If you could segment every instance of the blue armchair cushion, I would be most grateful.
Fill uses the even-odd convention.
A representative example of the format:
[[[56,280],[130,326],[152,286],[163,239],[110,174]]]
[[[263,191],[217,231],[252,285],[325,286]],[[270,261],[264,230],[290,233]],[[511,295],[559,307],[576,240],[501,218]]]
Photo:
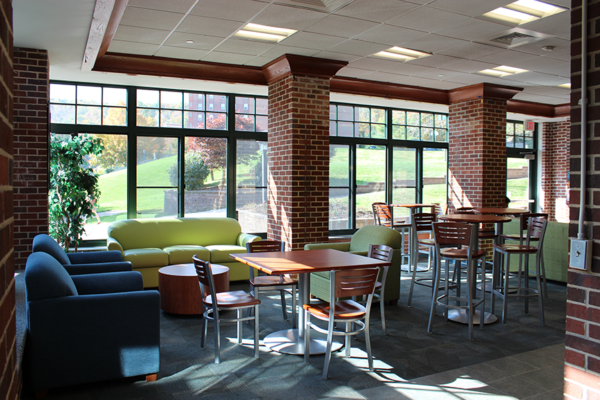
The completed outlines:
[[[72,264],[67,254],[53,238],[48,235],[44,234],[40,234],[35,237],[33,241],[33,252],[43,252],[48,254],[55,258],[59,263],[63,265],[67,265]]]
[[[71,264],[81,264],[100,263],[104,263],[123,262],[123,256],[121,252],[117,250],[113,250],[111,251],[95,251],[89,252],[67,253],[66,254],[69,259]]]
[[[123,272],[92,274],[71,276],[79,295],[111,293],[137,291],[143,291],[143,283],[142,274],[138,271]]]
[[[55,258],[44,252],[38,252],[30,255],[27,262],[27,267],[25,271],[26,293],[27,301],[32,301],[52,298],[78,295],[77,289],[70,275],[60,263]]]

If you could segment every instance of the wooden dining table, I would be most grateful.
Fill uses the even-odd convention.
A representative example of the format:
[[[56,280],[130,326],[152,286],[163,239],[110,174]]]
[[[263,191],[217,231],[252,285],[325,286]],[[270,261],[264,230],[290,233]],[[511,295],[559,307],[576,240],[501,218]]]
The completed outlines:
[[[310,304],[310,273],[336,270],[379,267],[390,266],[392,263],[346,252],[330,249],[318,249],[316,250],[303,250],[278,252],[240,253],[230,254],[231,258],[270,275],[298,274],[298,288],[301,304]],[[304,346],[305,324],[303,309],[298,315],[298,329],[288,329],[271,333],[265,337],[264,344],[271,349],[280,353],[302,355],[306,352]],[[324,354],[326,350],[326,336],[316,333],[310,335],[310,354]],[[333,349],[338,349],[343,345],[338,342]]]
[[[495,230],[498,235],[501,231],[501,224],[511,221],[511,218],[506,216],[479,214],[462,214],[458,213],[438,216],[438,219],[453,222],[457,222],[468,223],[476,226],[478,232],[478,225],[484,223],[493,223],[497,226]],[[448,315],[448,319],[457,322],[464,323],[468,323],[468,317],[465,310],[449,310]],[[485,312],[484,317],[484,324],[490,324],[497,321],[497,317],[489,312]],[[473,324],[478,324],[480,316],[478,309],[473,317]],[[474,246],[475,250],[478,250],[478,240],[474,240],[472,245]]]

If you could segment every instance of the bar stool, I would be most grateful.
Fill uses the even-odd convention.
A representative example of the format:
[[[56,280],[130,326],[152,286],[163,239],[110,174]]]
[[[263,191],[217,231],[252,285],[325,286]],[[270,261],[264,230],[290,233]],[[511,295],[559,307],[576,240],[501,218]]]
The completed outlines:
[[[473,339],[473,315],[477,306],[481,305],[480,329],[484,329],[485,291],[482,291],[481,297],[477,299],[476,292],[477,261],[482,260],[480,279],[482,285],[485,279],[485,268],[486,250],[476,250],[476,226],[466,223],[445,222],[447,223],[433,223],[433,227],[436,257],[435,261],[436,277],[434,284],[433,293],[427,332],[431,334],[433,317],[437,305],[446,308],[445,317],[447,323],[448,317],[448,309],[461,309],[468,310],[469,340]],[[467,261],[467,297],[450,296],[450,287],[448,278],[445,282],[444,294],[437,296],[440,284],[441,264],[442,259],[446,259],[446,277],[449,277],[449,260],[460,262]],[[456,301],[457,305],[448,304],[450,300]],[[457,246],[450,248],[441,249],[448,246]],[[466,305],[459,305],[459,303],[466,303]]]
[[[502,322],[506,325],[507,303],[508,297],[525,297],[525,313],[528,313],[529,297],[538,297],[538,301],[541,325],[544,325],[544,319],[543,300],[540,269],[542,248],[547,224],[547,220],[538,216],[537,218],[529,218],[527,233],[525,244],[506,244],[494,245],[494,252],[499,252],[502,258],[499,263],[500,271],[493,271],[492,293],[491,304],[491,312],[494,313],[495,299],[496,296],[502,298],[503,302]],[[526,255],[525,265],[527,272],[525,279],[524,287],[521,287],[521,270],[520,267],[518,277],[519,281],[517,287],[509,287],[510,267],[510,254]],[[529,267],[528,263],[530,254],[536,254],[536,273],[537,289],[531,289],[528,284],[529,276]],[[537,238],[538,246],[531,246],[530,243]],[[506,266],[504,269],[504,258],[506,258]]]
[[[506,240],[518,241],[520,245],[523,245],[524,239],[527,234],[528,226],[528,222],[530,218],[542,218],[548,220],[548,213],[527,213],[525,214],[521,214],[520,219],[520,227],[519,234],[504,234],[500,235],[501,244],[505,243]],[[543,284],[544,297],[548,298],[547,283],[546,284],[545,268],[543,254],[543,250],[542,248],[541,261],[541,276]],[[523,258],[521,255],[519,258],[519,274],[522,267],[522,262]],[[534,241],[538,241],[540,239],[536,237],[531,237],[530,240]],[[519,277],[519,283],[521,280],[519,275]]]
[[[435,246],[435,241],[431,238],[419,239],[419,233],[428,233],[431,237],[431,233],[433,230],[433,223],[437,220],[437,215],[433,213],[417,213],[412,216],[411,224],[412,228],[411,247],[410,251],[413,256],[412,276],[407,305],[411,307],[412,296],[415,283],[416,284],[433,288],[433,282],[430,284],[423,282],[435,279],[435,270],[433,278],[423,278],[417,279],[416,277],[419,253],[419,247],[423,246],[427,248],[429,253],[429,267],[427,271],[431,270],[432,260],[432,251]]]
[[[372,203],[372,206],[375,225],[385,226],[397,230],[402,236],[402,243],[401,264],[404,264],[404,259],[409,259],[409,253],[405,251],[405,239],[410,236],[411,225],[410,218],[405,219],[401,221],[399,220],[394,221],[393,216],[392,209],[388,204],[380,202]],[[410,273],[410,266],[409,271]]]

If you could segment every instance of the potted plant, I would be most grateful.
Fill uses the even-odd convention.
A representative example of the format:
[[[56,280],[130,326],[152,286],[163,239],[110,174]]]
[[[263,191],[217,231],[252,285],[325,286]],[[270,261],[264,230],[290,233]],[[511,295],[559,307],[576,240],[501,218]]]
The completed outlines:
[[[50,179],[49,202],[49,234],[67,251],[72,247],[77,251],[84,229],[85,219],[91,216],[97,200],[100,194],[98,187],[98,178],[86,161],[86,157],[93,155],[100,155],[103,150],[102,140],[88,135],[66,137],[52,134],[50,142]]]

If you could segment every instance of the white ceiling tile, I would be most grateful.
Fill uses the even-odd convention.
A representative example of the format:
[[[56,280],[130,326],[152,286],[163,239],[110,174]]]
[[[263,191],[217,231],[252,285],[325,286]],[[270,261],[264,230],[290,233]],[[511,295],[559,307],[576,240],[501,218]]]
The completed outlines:
[[[268,3],[253,1],[225,0],[202,0],[193,8],[190,14],[198,16],[245,22],[251,19],[267,7]],[[166,1],[161,0],[167,3],[173,0]]]
[[[119,24],[130,26],[149,28],[154,29],[167,30],[171,31],[179,22],[183,18],[183,14],[133,7],[127,7]]]
[[[226,37],[231,35],[243,26],[243,23],[233,21],[208,18],[188,15],[177,29],[178,32],[200,34],[209,36]]]
[[[362,56],[353,55],[349,54],[338,53],[329,51],[325,51],[317,53],[313,56],[315,57],[328,59],[335,60],[352,62],[360,59]]]
[[[349,65],[354,68],[360,68],[372,70],[388,70],[396,68],[400,64],[403,62],[376,57],[365,57],[353,62]]]
[[[471,0],[437,0],[429,4],[426,6],[471,16],[479,16],[497,8],[513,2],[513,0],[479,0],[475,1]]]
[[[150,9],[163,11],[167,11],[184,14],[195,4],[195,0],[171,0],[167,1],[163,0],[129,0],[127,4],[130,6]]]
[[[330,51],[336,52],[356,55],[361,56],[368,56],[387,49],[389,46],[380,44],[351,39],[341,43],[328,49]]]
[[[308,49],[292,47],[289,46],[277,45],[266,51],[260,55],[264,57],[268,57],[272,59],[275,59],[285,54],[292,54],[305,56],[312,57],[320,51],[316,50]]]
[[[221,52],[213,51],[206,55],[207,56],[202,57],[202,61],[233,64],[243,64],[248,61],[249,61],[255,57],[248,55],[242,55],[234,53],[227,53]]]
[[[110,52],[122,53],[142,55],[152,55],[159,49],[159,45],[124,41],[116,40],[112,40],[108,50]]]
[[[513,50],[501,50],[503,51],[477,58],[478,61],[487,62],[499,65],[507,65],[513,67],[525,69],[530,69],[530,66],[535,64],[540,65],[544,62],[541,57]]]
[[[155,55],[155,56],[171,58],[181,59],[198,60],[205,56],[209,52],[205,50],[201,50],[190,48],[173,47],[167,46],[162,46]]]
[[[401,26],[405,28],[417,29],[423,31],[434,32],[450,26],[470,22],[471,18],[466,16],[442,10],[429,7],[421,7],[407,14],[389,21],[387,23],[392,25]]]
[[[497,67],[498,65],[490,63],[485,63],[477,61],[469,60],[465,60],[460,62],[454,63],[450,65],[445,66],[445,70],[446,69],[454,71],[459,71],[468,73],[472,73],[480,71],[486,69]]]
[[[547,57],[570,60],[570,40],[566,40],[559,38],[550,38],[542,41],[520,46],[515,49],[518,51],[541,55]],[[553,46],[555,47],[553,51],[549,52],[541,48],[546,46]]]
[[[467,44],[471,42],[458,39],[442,36],[435,34],[428,34],[426,35],[406,43],[399,43],[403,46],[408,47],[412,49],[435,53],[455,47]]]
[[[569,61],[553,60],[548,59],[545,57],[541,57],[544,59],[544,63],[534,70],[567,78],[570,82],[571,68],[571,64]]]
[[[369,74],[372,74],[373,72],[372,70],[368,70],[356,68],[348,67],[344,67],[336,73],[336,76],[353,77],[357,78],[359,77],[363,77]]]
[[[381,71],[409,75],[413,75],[420,72],[427,71],[436,70],[435,68],[425,67],[420,65],[412,64],[410,61],[405,63],[398,63],[392,68],[387,68],[381,69]]]
[[[507,30],[507,26],[493,22],[484,21],[479,19],[472,18],[468,23],[461,23],[435,31],[438,34],[455,38],[474,41],[481,40],[488,37],[494,37],[495,34],[503,33]]]
[[[167,30],[161,30],[120,25],[117,30],[114,36],[114,40],[121,40],[133,42],[137,42],[155,44],[161,44],[169,34],[171,32]]]
[[[399,78],[398,74],[389,73],[378,71],[377,71],[368,75],[366,79],[384,82],[394,82]],[[402,79],[405,75],[401,75]]]
[[[231,38],[230,38],[225,41],[215,48],[216,51],[228,53],[236,53],[257,56],[274,47],[275,44]]]
[[[437,80],[411,76],[407,79],[405,78],[401,78],[401,81],[396,81],[393,83],[400,83],[408,85],[425,87],[430,88],[439,88],[441,82]]]
[[[399,27],[387,25],[379,25],[361,34],[354,37],[355,39],[384,44],[391,46],[395,46],[400,43],[404,43],[427,35],[426,32],[410,29],[406,29]]]
[[[403,2],[396,0],[377,0],[377,6],[373,7],[373,0],[357,0],[336,11],[336,14],[377,22],[385,22],[404,14],[419,7],[419,5],[412,3]]]
[[[497,53],[503,51],[503,49],[498,47],[475,43],[470,42],[466,44],[454,47],[444,50],[440,51],[439,54],[455,57],[463,58],[468,59],[478,59],[485,56]]]
[[[535,72],[527,72],[508,76],[502,78],[504,79],[512,81],[532,84],[541,85],[556,86],[560,84],[565,83],[564,78],[559,76],[541,73]]]
[[[165,43],[165,45],[170,46],[176,47],[191,48],[202,50],[210,50],[223,41],[223,38],[216,37],[212,36],[200,35],[189,33],[177,32],[173,32],[170,36]],[[195,43],[188,44],[186,40],[191,40]]]
[[[359,19],[336,15],[330,15],[326,17],[306,28],[305,31],[344,37],[348,38],[352,38],[381,24]]]
[[[442,68],[452,64],[464,61],[464,59],[436,54],[430,56],[409,61],[412,64],[426,66],[438,68]]]
[[[261,67],[267,64],[272,61],[273,61],[273,58],[260,56],[252,59],[244,63],[243,65],[254,66]]]
[[[570,39],[571,32],[570,19],[571,16],[569,12],[563,12],[558,14],[527,23],[519,26],[525,29],[543,33],[552,35],[566,40]]]
[[[302,30],[319,20],[327,16],[327,14],[322,12],[273,4],[271,4],[257,15],[252,21],[253,23],[290,29]]]
[[[528,93],[538,95],[554,97],[562,97],[566,93],[570,92],[570,89],[552,86],[529,86],[524,89]]]
[[[516,100],[534,102],[548,104],[561,104],[565,102],[560,99],[548,96],[541,96],[527,93],[526,91],[519,93],[512,98]]]
[[[325,50],[336,45],[348,39],[342,37],[304,32],[297,32],[279,43],[289,46],[308,48],[312,49]]]

